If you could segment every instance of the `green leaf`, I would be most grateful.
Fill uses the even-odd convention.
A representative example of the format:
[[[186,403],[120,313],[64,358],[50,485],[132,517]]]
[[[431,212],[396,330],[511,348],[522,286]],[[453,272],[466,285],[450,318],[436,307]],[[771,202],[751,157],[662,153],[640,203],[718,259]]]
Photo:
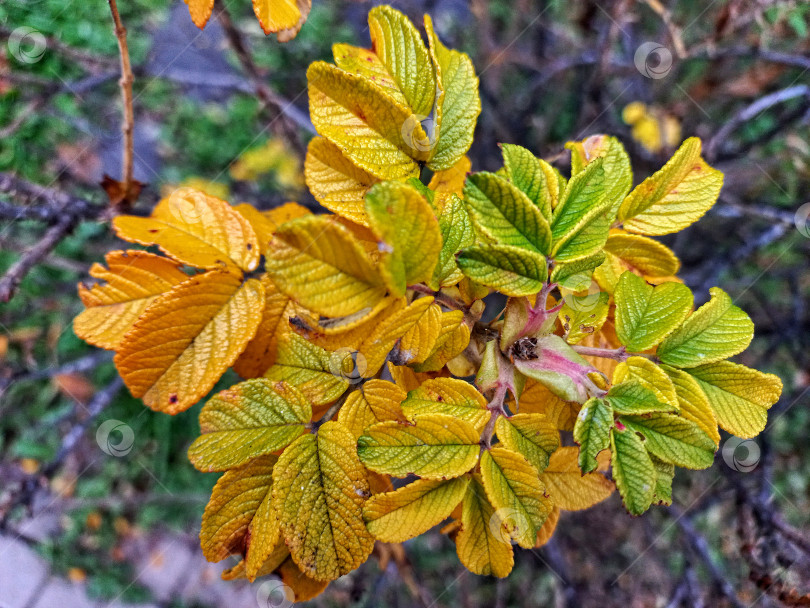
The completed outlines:
[[[435,121],[439,129],[439,137],[427,166],[434,171],[446,170],[453,166],[469,149],[472,143],[476,122],[481,110],[478,88],[479,83],[471,60],[468,55],[445,47],[435,34],[432,21],[428,15],[424,21],[429,43],[430,51],[437,74],[437,85],[439,89],[439,97],[435,106]]]
[[[658,413],[648,417],[626,416],[621,418],[622,423],[630,429],[642,434],[645,439],[644,445],[649,452],[664,461],[679,466],[692,469],[701,469],[709,467],[713,463],[716,447],[712,439],[693,421],[672,414]]]
[[[434,103],[436,89],[430,57],[419,32],[405,15],[389,6],[376,6],[369,12],[368,20],[373,49],[402,93],[409,106],[416,115],[426,116],[431,113]]]
[[[679,368],[688,368],[724,360],[745,350],[753,338],[753,323],[745,312],[733,304],[731,298],[720,288],[714,287],[710,289],[711,299],[686,319],[684,323],[666,338],[658,347],[657,354],[662,362]]]
[[[607,318],[609,307],[609,295],[604,292],[599,292],[596,301],[592,301],[593,294],[589,294],[585,303],[572,294],[565,298],[563,306],[559,313],[559,318],[563,323],[563,327],[566,332],[566,341],[570,344],[578,343],[586,337],[599,331]]]
[[[672,484],[675,472],[675,465],[665,462],[652,455],[651,458],[656,470],[656,480],[653,500],[656,504],[670,506],[672,503]]]
[[[522,548],[533,548],[536,542],[537,533],[551,511],[553,506],[550,499],[545,495],[545,488],[539,479],[537,470],[521,455],[504,447],[497,446],[483,451],[481,457],[481,476],[486,493],[497,514],[504,529]]]
[[[741,438],[752,438],[764,430],[767,420],[767,410],[778,400],[782,390],[782,383],[779,377],[729,362],[721,362],[689,369],[688,373],[695,378],[708,399],[722,428]]]
[[[615,317],[616,333],[623,344],[631,351],[645,351],[658,344],[678,327],[690,313],[693,303],[692,291],[683,284],[675,282],[666,282],[654,287],[632,272],[626,271],[621,275],[614,294],[616,306]]]
[[[404,296],[407,286],[431,280],[442,246],[442,238],[439,225],[427,200],[412,187],[400,182],[388,181],[373,186],[366,195],[365,206],[371,228],[379,239],[378,248],[380,252],[380,269],[393,295]]]
[[[627,511],[632,515],[641,515],[650,507],[655,490],[656,478],[656,469],[640,438],[631,430],[621,430],[613,428],[610,435],[612,458],[612,467],[613,477]]]
[[[264,375],[270,380],[287,382],[299,388],[314,406],[325,405],[334,401],[343,394],[350,383],[341,375],[343,358],[338,354],[328,352],[295,333],[291,332],[282,335],[279,341],[276,363]]]
[[[717,199],[723,182],[723,174],[707,165],[701,157],[701,141],[697,138],[688,138],[662,169],[646,179],[631,192],[619,208],[618,217],[627,231],[648,235],[661,235],[680,231],[704,215]]]
[[[391,421],[382,422],[368,427],[365,434],[358,439],[358,454],[366,467],[379,473],[403,477],[412,474],[428,479],[442,479],[460,476],[473,468],[478,460],[480,435],[470,423],[444,414],[428,414],[417,417],[413,426]]]
[[[620,205],[632,188],[633,178],[630,159],[621,142],[616,137],[599,134],[591,136],[580,142],[568,142],[565,147],[571,150],[572,175],[578,174],[590,163],[597,158],[602,158],[605,175],[605,198],[609,206],[608,216],[614,219]]]
[[[569,262],[594,255],[603,247],[607,239],[610,226],[610,221],[606,213],[608,209],[605,196],[603,161],[597,158],[570,180],[552,217],[551,227],[553,242],[551,257],[560,262]]]
[[[263,378],[245,381],[217,394],[206,403],[200,413],[201,436],[197,438],[189,449],[188,456],[195,467],[202,471],[220,471],[239,466],[258,456],[271,453],[284,448],[303,433],[312,416],[312,409],[306,397],[296,388],[282,382],[275,383]]]
[[[638,415],[659,412],[676,412],[677,408],[669,404],[661,402],[653,391],[633,379],[613,386],[608,392],[606,398],[610,403],[615,413],[620,414]]]
[[[437,290],[441,287],[454,284],[463,278],[456,262],[456,255],[461,249],[473,245],[475,241],[475,235],[473,225],[468,212],[463,202],[457,195],[453,194],[439,216],[438,221],[442,239],[442,246],[439,256],[439,260],[430,283],[431,288]]]
[[[501,144],[504,161],[504,165],[508,179],[525,194],[538,207],[545,218],[550,222],[552,211],[552,199],[547,183],[547,178],[538,158],[524,147],[511,144]]]
[[[588,288],[591,283],[591,279],[593,275],[593,271],[604,263],[606,257],[605,253],[600,251],[596,254],[567,263],[557,263],[551,273],[550,280],[574,291]]]
[[[678,400],[673,382],[661,367],[651,360],[640,356],[632,356],[617,366],[613,375],[613,384],[619,384],[631,380],[652,391],[660,402],[667,404],[677,409],[678,405]]]
[[[500,244],[515,246],[548,255],[551,247],[551,234],[548,222],[538,207],[515,185],[498,175],[486,172],[469,175],[464,188],[464,197],[472,213],[475,223],[482,232]]]
[[[584,473],[588,473],[596,469],[598,465],[596,457],[603,450],[608,448],[610,444],[610,431],[614,423],[614,418],[611,404],[607,400],[596,398],[590,398],[582,407],[578,415],[574,426],[573,435],[574,440],[580,447],[578,464]]]
[[[505,245],[476,245],[463,250],[458,254],[457,262],[464,275],[477,282],[499,290],[505,295],[518,296],[537,294],[541,289],[547,277],[546,257],[532,251]]]
[[[560,445],[559,432],[552,422],[543,414],[529,413],[518,413],[508,418],[503,416],[498,418],[495,425],[495,430],[498,438],[505,447],[524,456],[539,472],[543,472],[548,465],[550,456]]]

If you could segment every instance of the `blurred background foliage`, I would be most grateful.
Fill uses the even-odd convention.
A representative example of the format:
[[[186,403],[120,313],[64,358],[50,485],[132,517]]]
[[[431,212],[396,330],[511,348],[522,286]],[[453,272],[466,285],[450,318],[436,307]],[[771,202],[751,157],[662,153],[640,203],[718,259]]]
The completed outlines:
[[[436,533],[410,542],[397,568],[372,561],[331,587],[316,606],[561,606],[692,606],[700,596],[710,605],[778,606],[780,601],[747,580],[767,574],[783,582],[783,591],[810,592],[806,536],[786,545],[776,531],[783,524],[807,528],[810,509],[808,375],[810,371],[810,224],[801,210],[810,197],[810,4],[801,1],[731,0],[696,2],[553,0],[392,1],[418,23],[422,12],[430,12],[446,45],[469,52],[481,78],[482,111],[471,156],[474,170],[496,170],[501,162],[497,142],[519,143],[566,170],[565,142],[603,131],[619,136],[632,156],[638,182],[662,165],[683,137],[702,136],[707,160],[727,175],[720,202],[706,218],[667,242],[683,259],[683,278],[703,301],[710,285],[721,285],[754,319],[758,334],[742,363],[781,375],[786,387],[765,434],[756,440],[757,466],[750,474],[737,471],[719,453],[713,469],[676,479],[676,508],[655,509],[637,521],[624,514],[617,497],[585,513],[566,513],[553,541],[540,551],[518,551],[515,571],[505,582],[471,576],[458,564],[449,541]],[[151,412],[121,389],[99,419],[123,420],[134,432],[133,450],[120,459],[103,454],[93,437],[98,423],[90,422],[69,454],[60,454],[67,434],[86,417],[84,406],[116,376],[111,362],[74,337],[70,320],[82,309],[74,286],[108,250],[121,246],[103,222],[84,222],[26,277],[13,300],[0,306],[0,511],[4,534],[20,534],[50,562],[53,571],[86,588],[92,597],[159,602],[161,606],[217,605],[209,599],[167,599],[137,579],[138,551],[171,534],[194,544],[202,508],[216,476],[196,474],[184,454],[197,432],[198,406],[173,418]],[[191,184],[236,203],[246,201],[265,209],[290,199],[317,207],[303,185],[297,149],[273,135],[268,116],[214,18],[203,33],[194,27],[181,0],[132,0],[120,3],[135,71],[135,177],[148,184],[136,208],[148,210],[168,188]],[[100,178],[119,173],[121,146],[117,47],[105,1],[5,0],[0,8],[0,170],[101,203]],[[247,2],[226,2],[267,85],[306,118],[306,66],[315,59],[330,59],[334,41],[368,46],[367,12],[374,2],[315,0],[310,18],[296,39],[282,46],[262,33]],[[0,226],[0,273],[42,236],[37,222],[3,220]],[[9,44],[13,31],[31,27],[47,41],[43,51]],[[648,41],[660,50],[637,59],[637,50]]]

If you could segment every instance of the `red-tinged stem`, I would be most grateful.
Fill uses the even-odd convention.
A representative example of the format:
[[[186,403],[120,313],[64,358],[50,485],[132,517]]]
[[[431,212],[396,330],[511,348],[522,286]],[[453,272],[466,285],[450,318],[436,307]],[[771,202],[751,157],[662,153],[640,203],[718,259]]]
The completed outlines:
[[[623,362],[631,357],[636,356],[646,358],[657,362],[657,356],[645,353],[628,353],[625,346],[614,349],[601,348],[576,345],[571,345],[571,348],[581,355],[612,359]]]
[[[436,291],[435,291],[424,285],[418,284],[407,287],[411,290],[434,297],[434,300],[452,309],[463,310],[466,314],[467,310],[464,305],[446,294]]]
[[[487,408],[490,412],[491,416],[481,436],[481,449],[490,449],[493,433],[494,435],[495,424],[498,417],[505,414],[504,407],[504,403],[508,390],[507,384],[499,383],[496,388],[492,400],[488,403]]]

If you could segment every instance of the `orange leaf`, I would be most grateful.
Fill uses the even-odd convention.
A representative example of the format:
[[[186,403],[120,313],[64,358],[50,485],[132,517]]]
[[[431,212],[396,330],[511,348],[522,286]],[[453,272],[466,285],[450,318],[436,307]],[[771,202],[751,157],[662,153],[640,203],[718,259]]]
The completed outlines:
[[[191,278],[160,297],[140,318],[124,338],[114,360],[119,373],[134,396],[142,399],[149,408],[172,414],[184,411],[205,395],[244,349],[257,330],[264,304],[264,290],[259,280],[250,279],[242,283],[242,277],[225,270],[214,270]]]
[[[145,245],[156,245],[168,255],[185,264],[207,269],[229,266],[251,271],[258,265],[260,252],[257,238],[249,222],[226,202],[189,188],[179,188],[155,207],[151,217],[117,216],[112,223],[119,238]]]
[[[96,263],[90,269],[90,276],[107,282],[89,287],[79,284],[79,295],[86,309],[74,319],[74,330],[77,336],[94,345],[108,349],[115,349],[123,337],[139,317],[156,298],[189,278],[181,271],[178,263],[147,252],[131,250],[110,252],[106,257],[108,269]]]

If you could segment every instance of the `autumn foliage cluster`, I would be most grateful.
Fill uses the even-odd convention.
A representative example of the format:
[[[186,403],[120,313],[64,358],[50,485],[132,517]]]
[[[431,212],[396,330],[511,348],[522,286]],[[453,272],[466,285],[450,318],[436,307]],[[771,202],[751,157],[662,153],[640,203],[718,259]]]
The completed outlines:
[[[243,559],[225,575],[252,579],[277,571],[301,601],[367,561],[376,541],[400,543],[444,522],[462,563],[474,573],[506,577],[513,565],[513,545],[531,549],[549,540],[562,510],[582,510],[618,491],[628,512],[638,516],[654,504],[669,504],[675,467],[699,469],[711,466],[720,441],[718,426],[740,437],[753,437],[765,427],[767,411],[782,391],[779,379],[727,360],[747,348],[754,330],[750,318],[718,287],[696,311],[692,292],[676,277],[680,263],[670,249],[650,237],[677,232],[699,219],[717,200],[723,176],[701,158],[701,141],[689,138],[660,170],[634,187],[629,158],[618,139],[600,134],[571,144],[568,176],[522,147],[503,144],[503,168],[472,173],[467,156],[480,108],[477,77],[469,57],[443,46],[426,16],[427,45],[412,23],[388,6],[370,11],[371,50],[336,43],[333,64],[316,62],[308,69],[310,113],[319,136],[310,142],[305,168],[307,187],[330,214],[313,214],[294,202],[265,213],[184,188],[159,203],[150,217],[118,216],[113,225],[121,239],[157,249],[112,252],[90,272],[99,282],[79,290],[86,309],[75,321],[76,332],[88,342],[115,351],[115,365],[131,392],[153,410],[176,415],[204,397],[230,366],[246,380],[209,398],[200,415],[201,435],[189,449],[189,459],[202,472],[222,472],[202,519],[201,547],[212,562],[236,554]]]

